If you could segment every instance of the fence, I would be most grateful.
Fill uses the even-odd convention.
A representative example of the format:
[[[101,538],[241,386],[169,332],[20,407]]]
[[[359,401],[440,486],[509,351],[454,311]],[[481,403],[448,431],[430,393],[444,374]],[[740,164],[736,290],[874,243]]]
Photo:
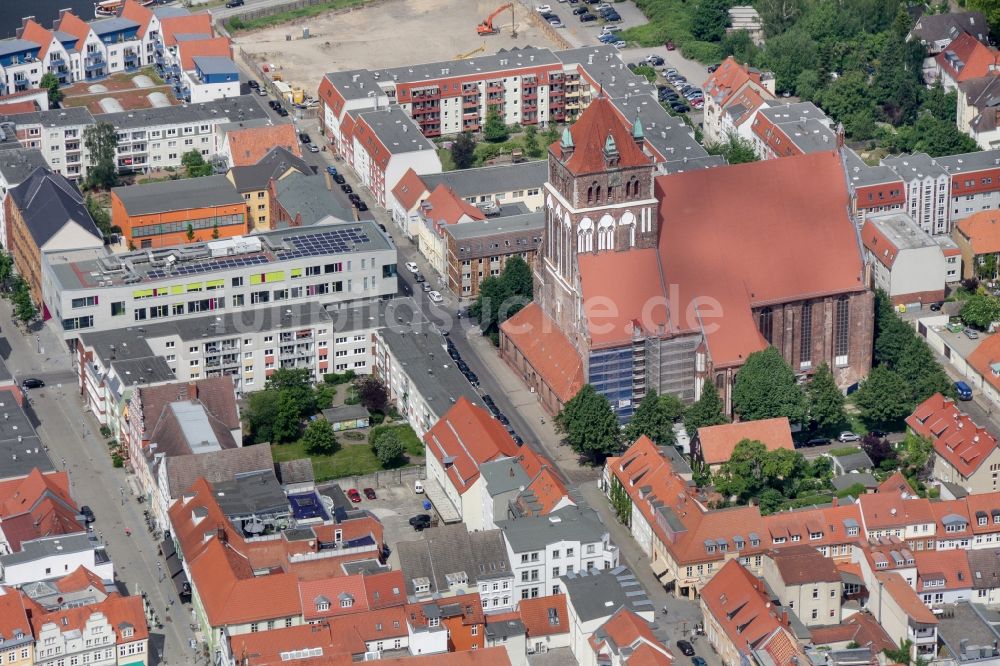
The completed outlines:
[[[529,21],[539,28],[546,36],[558,45],[560,49],[570,49],[574,47],[548,22],[541,18],[540,14],[531,3],[525,2],[523,0],[519,3]]]
[[[378,471],[370,474],[347,477],[319,482],[323,486],[337,484],[343,489],[352,488],[381,488],[391,486],[412,486],[414,481],[426,479],[426,468],[422,466],[413,466],[396,469]]]

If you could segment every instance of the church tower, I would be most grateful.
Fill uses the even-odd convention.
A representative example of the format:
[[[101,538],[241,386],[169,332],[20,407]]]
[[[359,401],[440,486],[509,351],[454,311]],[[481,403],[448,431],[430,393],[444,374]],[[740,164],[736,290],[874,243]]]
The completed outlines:
[[[549,177],[545,187],[545,208],[546,222],[537,270],[541,286],[536,291],[542,307],[558,326],[580,347],[578,336],[584,333],[577,258],[583,253],[627,252],[632,249],[656,247],[658,241],[657,202],[654,193],[655,160],[645,152],[643,128],[637,117],[631,124],[624,122],[609,100],[602,96],[596,98],[573,125],[564,129],[561,139],[549,147]]]

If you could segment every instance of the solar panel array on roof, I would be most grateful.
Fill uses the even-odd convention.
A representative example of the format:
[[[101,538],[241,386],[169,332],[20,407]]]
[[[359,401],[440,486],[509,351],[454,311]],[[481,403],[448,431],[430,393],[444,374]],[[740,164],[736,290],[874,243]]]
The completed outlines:
[[[156,279],[181,275],[190,275],[245,266],[267,264],[269,260],[265,255],[259,254],[247,256],[237,256],[216,260],[191,264],[177,264],[170,271],[158,270],[151,271],[146,275],[150,279]]]
[[[288,240],[294,245],[295,249],[278,253],[278,258],[284,260],[302,257],[348,252],[356,245],[370,242],[368,235],[362,231],[362,227],[348,227],[320,233],[293,237]]]

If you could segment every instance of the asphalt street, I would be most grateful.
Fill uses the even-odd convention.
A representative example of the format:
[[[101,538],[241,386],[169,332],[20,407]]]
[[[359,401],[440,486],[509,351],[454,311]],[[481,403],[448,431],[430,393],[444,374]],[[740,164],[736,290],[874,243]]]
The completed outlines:
[[[162,628],[150,623],[150,664],[202,664],[190,643],[192,637],[190,607],[181,603],[169,579],[161,580],[162,563],[157,544],[147,530],[143,515],[144,505],[138,503],[129,489],[124,469],[114,469],[98,423],[82,403],[69,353],[48,326],[25,333],[12,322],[9,302],[0,299],[0,327],[4,335],[0,351],[15,378],[36,377],[45,381],[45,388],[28,391],[30,407],[38,421],[38,433],[56,469],[68,471],[73,499],[80,505],[89,505],[97,518],[91,529],[102,539],[115,566],[118,587],[127,594],[145,594]]]

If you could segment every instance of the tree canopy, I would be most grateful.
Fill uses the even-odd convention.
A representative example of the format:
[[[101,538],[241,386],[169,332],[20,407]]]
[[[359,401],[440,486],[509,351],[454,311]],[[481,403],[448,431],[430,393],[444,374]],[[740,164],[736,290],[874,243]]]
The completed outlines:
[[[706,149],[709,154],[718,155],[723,155],[729,164],[736,164],[754,162],[759,159],[753,146],[752,142],[734,133],[729,133],[724,140],[718,143],[706,145]]]
[[[510,134],[509,129],[495,107],[490,107],[483,127],[483,135],[486,140],[492,143],[501,143],[507,140]]]
[[[84,145],[88,152],[91,163],[87,171],[86,183],[88,187],[109,189],[117,184],[116,152],[117,148],[117,131],[112,124],[105,122],[98,122],[85,128],[83,134]]]
[[[688,435],[693,438],[699,428],[724,424],[730,421],[724,414],[725,409],[722,400],[714,383],[706,380],[703,385],[701,394],[698,400],[687,409],[684,414],[684,425]]]
[[[884,366],[878,366],[872,369],[868,377],[862,381],[859,389],[854,396],[855,403],[859,409],[862,417],[868,423],[880,424],[897,422],[909,414],[914,406],[910,397],[908,388],[899,374]]]
[[[622,443],[622,432],[616,416],[607,399],[596,391],[592,385],[588,384],[583,386],[575,396],[565,403],[555,420],[556,430],[561,434],[574,451],[595,461],[601,456],[609,454],[617,450]]]
[[[318,418],[309,422],[302,436],[302,440],[306,451],[311,454],[316,455],[331,455],[339,450],[340,446],[336,438],[332,424],[324,418]]]
[[[644,434],[659,446],[674,445],[676,438],[673,428],[674,422],[684,413],[683,403],[676,397],[668,394],[658,395],[652,391],[648,391],[633,414],[631,419],[624,429],[624,440],[629,445]]]
[[[483,333],[495,338],[500,324],[518,312],[533,299],[533,279],[530,267],[521,257],[513,256],[508,258],[500,275],[487,277],[480,284],[479,293],[475,301],[469,308],[470,315],[477,320]]]
[[[806,391],[809,420],[822,429],[837,427],[845,421],[844,404],[845,400],[843,394],[838,387],[829,366],[825,362],[819,366],[807,385]]]
[[[776,348],[769,347],[764,350],[752,353],[737,374],[733,390],[733,408],[742,420],[756,420],[786,416],[793,423],[801,423],[806,415],[806,403],[804,394],[798,385],[794,373]]]
[[[452,143],[450,153],[456,169],[466,169],[472,167],[475,163],[475,142],[470,133],[466,132],[459,135]]]
[[[388,429],[376,436],[371,445],[376,456],[384,467],[390,467],[402,461],[405,448],[403,443],[395,430]]]
[[[40,78],[39,87],[47,90],[47,95],[50,108],[53,108],[59,105],[63,98],[63,94],[59,87],[60,85],[59,81],[55,74],[51,72],[47,72]]]
[[[181,156],[181,164],[185,167],[188,177],[199,177],[211,175],[213,171],[213,167],[210,163],[206,162],[200,151],[196,149],[192,149]]]
[[[1000,321],[1000,298],[989,294],[976,293],[969,297],[958,314],[964,323],[980,330],[988,330],[991,324],[996,321]]]

